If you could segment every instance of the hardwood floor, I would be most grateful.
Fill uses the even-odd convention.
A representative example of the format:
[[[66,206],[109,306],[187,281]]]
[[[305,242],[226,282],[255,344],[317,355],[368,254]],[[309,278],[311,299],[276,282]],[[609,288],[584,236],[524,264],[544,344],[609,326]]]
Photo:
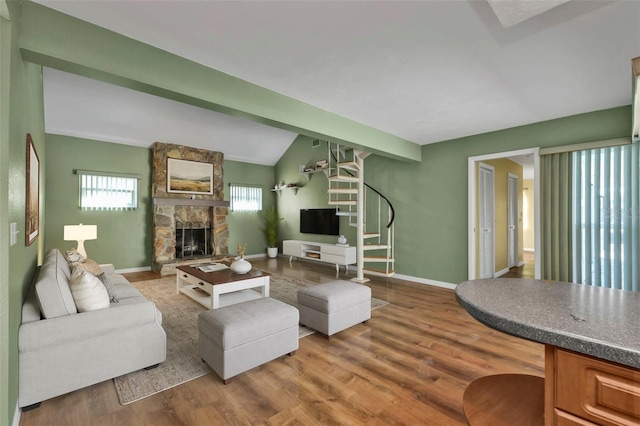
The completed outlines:
[[[535,253],[530,251],[524,251],[523,254],[524,265],[523,266],[511,268],[506,274],[500,276],[500,278],[535,278]]]
[[[371,320],[334,335],[330,340],[317,333],[300,340],[300,348],[293,357],[283,357],[240,375],[229,385],[223,385],[221,379],[213,373],[126,406],[120,406],[111,380],[43,402],[40,408],[22,414],[20,425],[228,425],[262,424],[277,425],[354,424],[466,425],[462,405],[463,392],[472,381],[485,375],[505,373],[522,373],[544,376],[544,349],[542,345],[506,335],[478,323],[457,304],[454,291],[400,280],[374,277],[369,284],[375,297],[387,300],[392,304],[372,312]],[[321,283],[336,279],[334,267],[303,261],[290,264],[286,258],[250,260],[256,267]],[[156,277],[151,273],[127,274],[132,282]],[[342,270],[338,276],[343,279],[353,278]]]

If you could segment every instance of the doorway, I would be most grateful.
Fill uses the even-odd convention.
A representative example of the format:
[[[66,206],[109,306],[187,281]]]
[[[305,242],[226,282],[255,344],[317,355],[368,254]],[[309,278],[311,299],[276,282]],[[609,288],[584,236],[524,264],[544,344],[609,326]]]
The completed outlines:
[[[475,279],[485,275],[486,271],[482,265],[486,258],[481,256],[481,246],[484,242],[482,232],[483,228],[479,227],[480,203],[480,192],[479,187],[481,183],[480,165],[484,162],[493,164],[499,160],[508,160],[522,165],[522,179],[508,180],[506,173],[501,175],[502,195],[495,194],[498,211],[495,212],[494,221],[500,213],[503,218],[501,224],[494,225],[494,245],[493,254],[495,263],[501,262],[502,266],[492,268],[493,276],[501,276],[508,273],[512,264],[517,269],[533,270],[533,276],[538,279],[541,275],[540,268],[540,255],[539,168],[539,148],[532,148],[521,150],[504,152],[472,157],[468,158],[468,279]],[[528,218],[523,205],[527,196],[532,213]],[[523,235],[525,225],[531,233],[531,242],[527,242]],[[512,200],[520,196],[520,202],[512,206],[508,199],[509,192],[513,195]],[[509,232],[509,225],[514,225],[513,232]],[[494,178],[498,179],[497,171]],[[499,202],[498,197],[504,197]],[[497,252],[499,257],[495,257]]]

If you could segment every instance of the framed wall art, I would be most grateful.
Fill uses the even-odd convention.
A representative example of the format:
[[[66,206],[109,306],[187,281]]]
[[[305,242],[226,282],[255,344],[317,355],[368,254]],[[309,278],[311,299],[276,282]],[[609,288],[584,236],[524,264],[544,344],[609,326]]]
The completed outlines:
[[[26,170],[26,204],[25,208],[26,212],[25,236],[26,238],[25,242],[27,246],[31,245],[39,235],[39,210],[40,174],[39,159],[30,134],[27,135]]]
[[[172,158],[167,158],[167,192],[172,193],[200,194],[209,195],[213,195],[214,179],[214,171],[213,164]]]

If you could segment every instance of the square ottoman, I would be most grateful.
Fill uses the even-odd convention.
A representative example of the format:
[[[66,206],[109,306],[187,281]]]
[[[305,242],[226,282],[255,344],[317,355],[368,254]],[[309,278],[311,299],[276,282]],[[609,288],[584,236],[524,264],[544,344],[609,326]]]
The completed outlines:
[[[299,312],[295,307],[271,298],[262,298],[199,313],[198,319],[199,337],[198,344],[200,356],[223,380],[226,385],[234,376],[286,354],[293,355],[298,348],[298,332]]]
[[[329,336],[359,323],[367,321],[371,316],[371,289],[367,286],[346,281],[339,280],[315,286],[302,288],[297,292],[298,307],[300,314],[300,323]]]

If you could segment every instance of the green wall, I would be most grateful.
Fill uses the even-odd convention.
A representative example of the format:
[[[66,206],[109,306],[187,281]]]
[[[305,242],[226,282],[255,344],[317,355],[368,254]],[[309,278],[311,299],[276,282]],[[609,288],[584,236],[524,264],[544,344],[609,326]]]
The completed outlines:
[[[236,255],[237,243],[247,243],[246,255],[266,253],[267,242],[262,232],[263,222],[257,212],[235,212],[229,211],[229,255]],[[267,208],[275,203],[275,193],[269,190],[274,186],[274,167],[224,160],[225,200],[229,200],[229,183],[263,186],[263,208]]]
[[[43,202],[43,194],[46,187],[45,173],[46,167],[43,161],[45,157],[42,78],[42,67],[22,61],[19,50],[19,37],[21,30],[21,3],[9,2],[1,6],[2,14],[0,29],[1,34],[0,97],[0,185],[1,189],[0,220],[1,236],[0,267],[2,271],[0,289],[0,373],[0,424],[11,424],[17,402],[18,376],[18,363],[17,336],[21,318],[21,306],[36,267],[42,255],[45,234]],[[26,153],[26,133],[30,133],[40,160],[40,236],[29,246],[25,245]],[[17,244],[9,248],[9,223],[17,222],[19,231]]]
[[[621,107],[612,109],[579,115],[423,146],[421,163],[408,163],[373,155],[365,159],[365,181],[386,195],[394,205],[396,212],[395,256],[397,273],[429,280],[458,283],[467,279],[467,202],[468,157],[535,147],[555,146],[629,136],[631,117],[631,107]],[[298,191],[298,195],[284,194],[279,203],[287,224],[281,239],[306,239],[314,241],[333,241],[333,238],[305,235],[297,233],[299,208],[326,207],[327,179],[317,173],[306,186]],[[299,137],[276,165],[276,181],[301,181],[297,173],[300,164],[326,157],[326,150],[321,153],[318,148],[312,148],[309,139]]]
[[[329,156],[326,142],[321,142],[319,147],[312,148],[312,138],[300,135],[292,144],[278,162],[275,167],[276,182],[288,184],[293,183],[302,187],[295,193],[290,190],[281,191],[277,201],[280,215],[285,218],[280,228],[281,230],[280,241],[287,239],[294,239],[333,243],[337,242],[337,237],[333,236],[306,234],[299,233],[299,210],[310,208],[326,208],[333,207],[328,204],[328,181],[323,172],[311,174],[308,180],[306,175],[300,174],[299,169],[300,165],[314,166],[318,160],[327,160]],[[348,217],[340,217],[340,233],[344,234],[350,243],[355,243],[356,229],[348,225]],[[407,163],[399,162],[406,165]]]
[[[46,134],[47,151],[46,162],[48,166],[46,175],[48,184],[45,199],[47,215],[46,227],[48,231],[44,246],[47,250],[54,248],[65,250],[78,246],[76,242],[63,240],[63,225],[82,224],[98,225],[98,239],[84,242],[88,257],[100,263],[113,263],[117,269],[144,267],[151,265],[152,228],[151,183],[151,149],[136,147],[58,135]],[[141,175],[138,185],[139,207],[134,210],[112,211],[82,210],[79,207],[79,186],[78,175],[73,172],[77,169],[103,171]]]
[[[63,240],[63,226],[71,224],[94,224],[98,226],[98,239],[85,242],[85,247],[90,258],[103,263],[113,263],[117,270],[151,266],[152,228],[151,177],[152,163],[151,149],[58,135],[48,134],[46,138],[47,150],[47,190],[45,198],[47,215],[46,228],[48,229],[45,248],[69,249],[75,247],[77,243]],[[73,172],[77,169],[117,172],[142,175],[139,185],[139,209],[128,211],[83,211],[78,208],[78,176]],[[260,230],[261,224],[257,213],[229,212],[230,253],[234,255],[237,242],[247,243],[247,254],[261,254],[266,252],[266,243]],[[229,199],[228,182],[261,185],[265,188],[264,196],[265,206],[273,204],[274,194],[268,190],[274,185],[274,167],[257,165],[224,160],[225,184],[225,200]]]

